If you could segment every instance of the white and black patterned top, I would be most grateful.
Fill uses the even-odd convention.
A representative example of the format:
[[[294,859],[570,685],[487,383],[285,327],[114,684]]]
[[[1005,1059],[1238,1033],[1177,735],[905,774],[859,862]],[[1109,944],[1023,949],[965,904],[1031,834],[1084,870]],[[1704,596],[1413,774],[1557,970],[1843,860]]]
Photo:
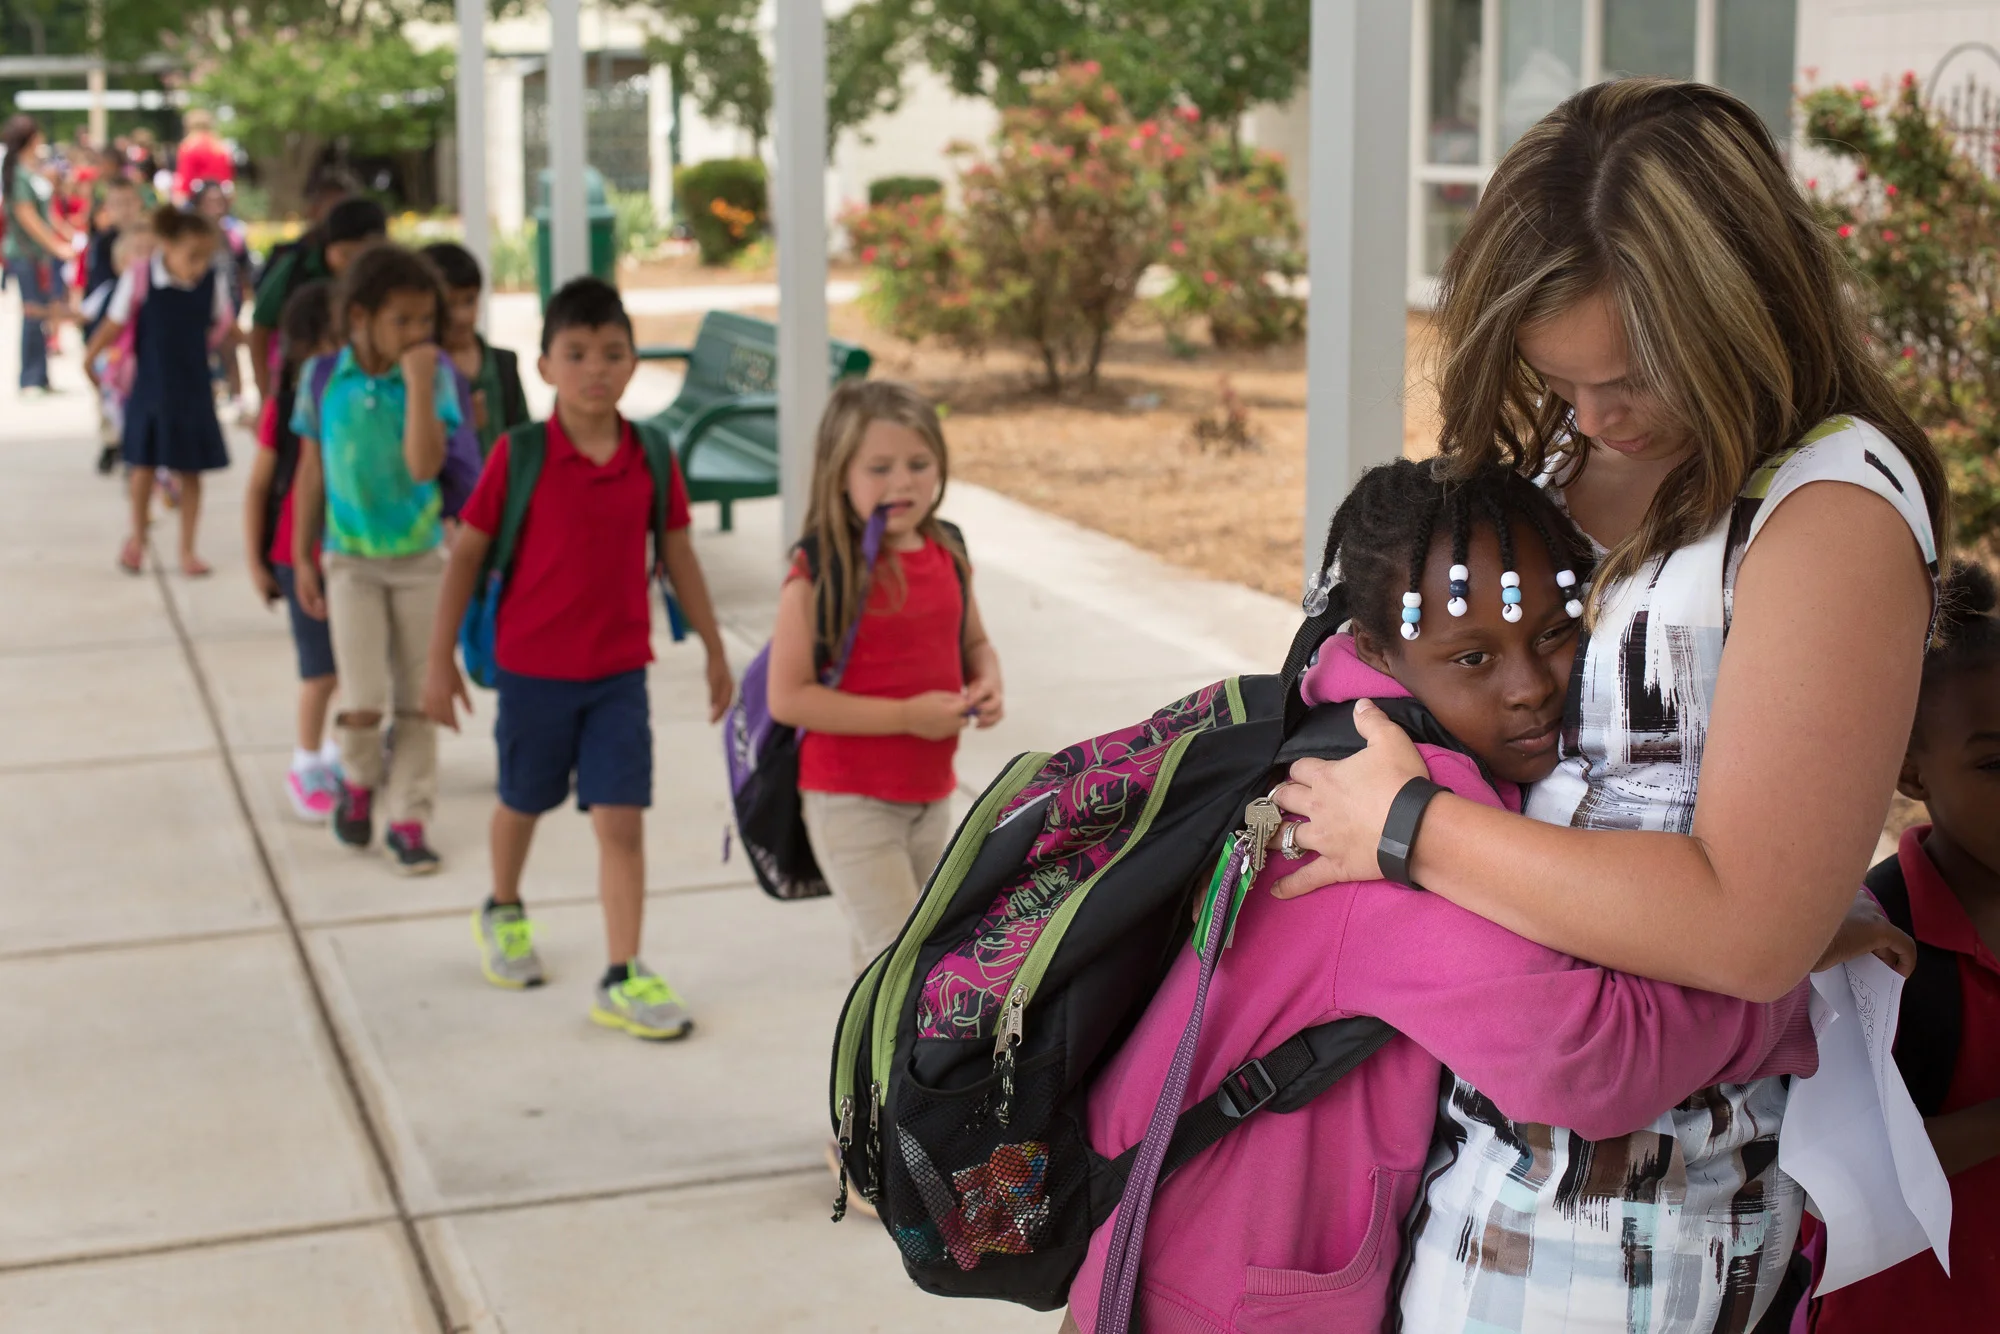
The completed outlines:
[[[1565,1129],[1515,1123],[1463,1080],[1447,1087],[1424,1194],[1414,1215],[1400,1310],[1405,1334],[1496,1334],[1500,1331],[1743,1334],[1761,1318],[1784,1272],[1798,1228],[1802,1192],[1775,1164],[1787,1086],[1770,1079],[1701,1090],[1646,1129],[1622,1139],[1590,1142]],[[1910,525],[1935,579],[1936,555],[1925,500],[1914,472],[1894,443],[1872,426],[1845,417],[1826,421],[1754,472],[1725,523],[1609,591],[1577,663],[1565,719],[1560,764],[1527,798],[1526,813],[1546,822],[1598,829],[1690,832],[1712,701],[1742,556],[1778,503],[1800,486],[1829,479],[1861,486],[1889,500]]]

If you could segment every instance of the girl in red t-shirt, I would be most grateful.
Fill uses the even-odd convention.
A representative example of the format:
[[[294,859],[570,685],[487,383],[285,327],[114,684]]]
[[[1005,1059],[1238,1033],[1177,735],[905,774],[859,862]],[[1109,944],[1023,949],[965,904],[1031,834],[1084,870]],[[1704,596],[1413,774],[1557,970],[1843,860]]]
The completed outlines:
[[[936,518],[949,468],[936,409],[912,388],[891,381],[850,381],[836,387],[819,428],[809,514],[781,599],[770,652],[768,698],[772,718],[803,730],[799,755],[800,787],[806,826],[820,871],[850,921],[851,963],[856,974],[893,941],[948,840],[957,736],[968,723],[990,728],[1002,717],[1003,691],[999,662],[972,595],[969,563],[957,531]],[[860,567],[863,522],[880,507],[889,511],[882,549],[872,572]],[[855,617],[860,626],[838,686],[822,684]]]

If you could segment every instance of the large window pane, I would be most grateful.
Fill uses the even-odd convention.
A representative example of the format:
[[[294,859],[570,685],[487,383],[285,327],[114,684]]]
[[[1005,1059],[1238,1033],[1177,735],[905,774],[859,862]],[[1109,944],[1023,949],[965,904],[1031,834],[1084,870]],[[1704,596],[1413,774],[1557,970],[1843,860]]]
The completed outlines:
[[[1789,137],[1796,23],[1796,0],[1719,0],[1717,23],[1717,82],[1749,103],[1766,122],[1782,146]]]
[[[1480,187],[1474,185],[1427,183],[1420,188],[1420,206],[1422,218],[1422,272],[1427,277],[1439,274],[1445,259],[1466,230],[1474,207],[1479,199]]]
[[[1608,75],[1653,75],[1691,80],[1695,72],[1696,0],[1603,0],[1604,49],[1602,66]]]
[[[1531,126],[1582,85],[1582,0],[1501,0],[1501,82],[1499,98],[1499,149],[1502,153]]]
[[[1479,162],[1480,100],[1479,81],[1481,38],[1481,0],[1430,0],[1429,79],[1425,141],[1426,160],[1433,164],[1474,165]]]

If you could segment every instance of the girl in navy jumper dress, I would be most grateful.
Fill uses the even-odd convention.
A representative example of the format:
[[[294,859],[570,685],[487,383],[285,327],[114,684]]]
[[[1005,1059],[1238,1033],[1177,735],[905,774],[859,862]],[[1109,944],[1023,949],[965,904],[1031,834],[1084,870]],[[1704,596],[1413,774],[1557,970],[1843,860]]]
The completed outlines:
[[[152,220],[158,248],[150,264],[132,266],[121,276],[101,324],[91,340],[90,355],[118,339],[131,324],[132,380],[126,404],[121,454],[129,470],[131,531],[119,555],[119,566],[134,575],[141,571],[156,469],[167,469],[180,481],[180,567],[187,576],[203,576],[211,569],[194,551],[201,499],[200,473],[228,467],[229,457],[215,409],[209,374],[209,350],[234,345],[234,313],[217,260],[220,237],[213,223],[198,214],[162,207]]]

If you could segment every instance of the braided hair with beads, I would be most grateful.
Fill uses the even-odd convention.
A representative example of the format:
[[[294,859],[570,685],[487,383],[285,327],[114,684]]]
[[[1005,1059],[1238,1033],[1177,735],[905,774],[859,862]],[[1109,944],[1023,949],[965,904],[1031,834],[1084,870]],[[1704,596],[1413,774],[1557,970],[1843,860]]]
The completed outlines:
[[[1449,535],[1452,558],[1447,611],[1454,616],[1466,615],[1472,590],[1466,556],[1475,523],[1490,524],[1498,538],[1503,570],[1500,591],[1503,617],[1511,622],[1521,618],[1521,593],[1515,558],[1513,519],[1525,521],[1547,546],[1569,616],[1582,617],[1581,582],[1594,564],[1590,543],[1542,488],[1501,464],[1484,465],[1457,479],[1449,479],[1429,461],[1400,460],[1368,470],[1348,493],[1330,523],[1318,579],[1308,597],[1308,615],[1322,615],[1336,590],[1348,618],[1374,635],[1386,638],[1392,624],[1406,641],[1420,636],[1423,608],[1420,587],[1435,533],[1441,528]]]

